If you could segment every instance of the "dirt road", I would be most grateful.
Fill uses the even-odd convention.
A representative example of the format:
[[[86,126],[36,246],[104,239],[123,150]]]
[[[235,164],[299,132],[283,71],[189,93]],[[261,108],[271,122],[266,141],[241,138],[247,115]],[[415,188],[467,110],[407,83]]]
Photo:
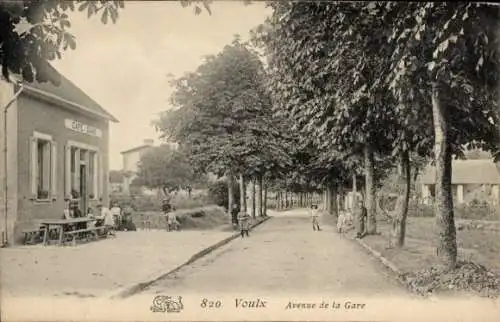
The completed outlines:
[[[163,293],[167,290],[171,294],[179,294],[188,292],[231,293],[292,293],[304,295],[308,294],[329,293],[371,296],[375,295],[396,296],[408,294],[395,280],[378,261],[369,256],[351,240],[340,238],[333,228],[324,226],[318,233],[312,230],[306,210],[296,211],[273,214],[273,218],[250,233],[250,238],[238,239],[223,247],[202,259],[183,269],[176,274],[144,290],[142,294]]]

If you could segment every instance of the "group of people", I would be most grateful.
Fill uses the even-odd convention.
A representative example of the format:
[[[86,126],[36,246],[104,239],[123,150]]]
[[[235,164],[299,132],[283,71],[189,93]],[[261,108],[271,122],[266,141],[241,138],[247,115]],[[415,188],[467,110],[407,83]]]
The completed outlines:
[[[341,236],[353,226],[353,222],[356,222],[355,229],[356,227],[356,238],[361,238],[365,236],[365,223],[367,216],[367,210],[364,205],[363,200],[359,199],[356,203],[356,206],[354,211],[355,219],[353,218],[353,214],[346,210],[340,210],[338,215],[337,224],[337,231]],[[310,213],[312,225],[314,231],[320,231],[319,220],[320,212],[319,214],[318,205],[314,204],[310,208]]]
[[[103,226],[106,230],[108,235],[114,236],[116,228],[122,219],[122,211],[117,203],[113,203],[111,209],[99,203],[97,206],[97,214],[94,213],[93,209],[89,206],[86,216],[87,217],[94,220],[87,222],[76,223],[74,229],[81,229],[98,227]],[[63,213],[63,218],[68,219],[85,217],[79,207],[78,201],[67,200],[65,206]]]

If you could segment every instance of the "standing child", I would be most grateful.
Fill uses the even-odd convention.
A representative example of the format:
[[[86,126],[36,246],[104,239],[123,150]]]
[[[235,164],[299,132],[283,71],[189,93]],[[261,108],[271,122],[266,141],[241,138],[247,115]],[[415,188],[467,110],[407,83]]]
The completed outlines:
[[[240,229],[242,239],[246,233],[247,238],[248,237],[249,237],[250,216],[249,214],[248,214],[243,210],[239,212],[238,217],[238,218]]]
[[[108,207],[104,207],[100,204],[98,205],[98,209],[100,212],[100,219],[104,220],[104,225],[106,230],[108,233],[108,235],[115,236],[115,231],[114,233],[115,226],[115,222],[112,214]]]
[[[310,211],[312,222],[314,232],[315,230],[319,231],[321,230],[319,226],[319,216],[318,205],[314,204],[312,205],[311,206],[311,211]]]
[[[340,210],[337,222],[337,232],[342,235],[341,236],[342,238],[343,229],[345,225],[346,218],[345,213],[343,210]]]
[[[179,223],[176,216],[174,212],[171,212],[167,214],[167,219],[168,231],[176,230],[177,232],[179,229]]]
[[[110,210],[111,213],[113,217],[115,228],[119,228],[121,226],[122,216],[122,211],[119,205],[115,202]]]

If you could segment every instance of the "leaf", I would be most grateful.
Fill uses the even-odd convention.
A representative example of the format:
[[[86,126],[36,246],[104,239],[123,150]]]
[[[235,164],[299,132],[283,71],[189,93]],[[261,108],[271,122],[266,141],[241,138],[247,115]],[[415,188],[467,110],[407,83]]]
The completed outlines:
[[[101,16],[101,22],[106,25],[108,21],[108,10],[109,9],[105,8]]]
[[[76,43],[73,35],[69,34],[70,33],[65,33],[64,38],[66,42],[70,48],[70,49],[75,50],[76,48]]]
[[[90,1],[85,1],[78,7],[78,11],[82,12],[83,11],[89,7],[90,3]]]
[[[212,12],[209,4],[208,1],[203,1],[203,5],[205,9],[206,9],[210,16],[211,14],[212,16]],[[244,4],[247,5],[248,5],[248,3]]]

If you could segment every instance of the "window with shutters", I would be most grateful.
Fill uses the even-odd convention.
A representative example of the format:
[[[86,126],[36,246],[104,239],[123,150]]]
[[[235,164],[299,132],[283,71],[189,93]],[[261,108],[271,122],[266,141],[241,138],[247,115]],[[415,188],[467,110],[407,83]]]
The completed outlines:
[[[42,200],[49,199],[50,187],[51,168],[50,165],[51,155],[50,141],[39,139],[37,141],[37,164],[38,162],[37,171],[37,199]]]
[[[31,140],[31,191],[34,199],[44,201],[54,199],[57,193],[56,183],[57,167],[56,163],[57,153],[57,146],[56,142],[52,141],[52,137],[48,135],[35,132],[35,133]]]

